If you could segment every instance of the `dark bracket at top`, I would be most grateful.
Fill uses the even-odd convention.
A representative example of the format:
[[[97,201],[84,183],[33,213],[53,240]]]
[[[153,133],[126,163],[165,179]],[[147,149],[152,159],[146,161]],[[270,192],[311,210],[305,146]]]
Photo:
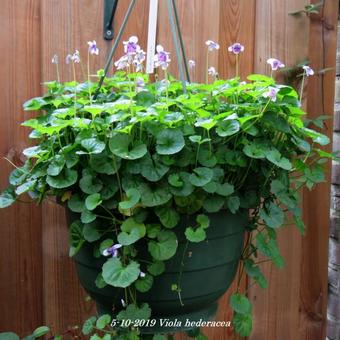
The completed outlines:
[[[104,0],[104,15],[103,34],[103,38],[106,40],[112,40],[114,37],[113,23],[116,10],[118,2],[118,0]]]

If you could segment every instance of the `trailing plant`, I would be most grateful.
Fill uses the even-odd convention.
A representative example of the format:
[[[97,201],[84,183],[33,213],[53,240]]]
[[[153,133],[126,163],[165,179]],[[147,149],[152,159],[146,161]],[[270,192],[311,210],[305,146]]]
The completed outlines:
[[[33,145],[23,150],[26,160],[22,166],[15,166],[9,177],[10,186],[0,195],[0,207],[4,208],[19,200],[20,195],[28,193],[32,199],[40,203],[52,196],[78,217],[70,226],[70,256],[75,255],[85,243],[95,244],[94,258],[107,258],[96,281],[98,287],[111,286],[122,289],[124,299],[114,310],[115,320],[149,319],[152,312],[148,304],[138,300],[138,292],[145,292],[151,289],[155,276],[163,274],[165,262],[176,254],[178,241],[174,230],[183,214],[196,215],[196,223],[181,230],[188,242],[204,242],[209,224],[209,214],[221,211],[238,212],[249,211],[246,242],[243,250],[239,273],[244,272],[263,289],[268,285],[260,268],[263,256],[281,268],[285,264],[278,247],[277,234],[292,217],[299,232],[304,233],[299,194],[301,187],[312,189],[315,184],[325,181],[323,163],[335,156],[321,149],[330,142],[327,137],[304,122],[305,113],[301,107],[301,96],[290,86],[276,84],[274,77],[251,73],[244,82],[237,77],[225,80],[219,78],[216,70],[207,63],[207,83],[187,83],[185,92],[181,83],[168,74],[169,54],[159,45],[155,59],[155,66],[161,68],[160,79],[153,83],[143,71],[144,52],[138,46],[136,37],[131,37],[124,45],[126,54],[114,64],[119,70],[112,76],[106,77],[99,91],[97,78],[103,74],[102,69],[94,76],[89,73],[84,82],[76,81],[76,69],[81,60],[78,51],[66,58],[73,70],[74,80],[65,82],[53,81],[45,83],[46,93],[24,103],[24,111],[39,111],[36,118],[25,121],[22,125],[31,129],[29,136]],[[112,322],[110,315],[89,319],[83,329],[84,334],[100,330],[91,339],[137,339],[142,336],[138,327],[113,327],[103,336],[103,329]],[[250,334],[252,327],[252,306],[244,292],[239,289],[231,296],[230,305],[234,312],[233,325],[236,332],[244,336]],[[239,44],[233,44],[228,50],[236,56],[237,66],[239,54],[245,49]],[[149,254],[149,260],[140,259],[138,244],[145,244]],[[273,72],[285,65],[271,57],[268,61]],[[89,42],[89,58],[98,52],[95,42]],[[181,300],[181,288],[179,282],[170,282],[173,288]],[[219,45],[209,40],[207,56]],[[304,77],[313,74],[309,66],[304,66]],[[56,65],[59,79],[58,61],[56,57],[52,60]],[[154,339],[162,339],[164,335],[155,335]]]

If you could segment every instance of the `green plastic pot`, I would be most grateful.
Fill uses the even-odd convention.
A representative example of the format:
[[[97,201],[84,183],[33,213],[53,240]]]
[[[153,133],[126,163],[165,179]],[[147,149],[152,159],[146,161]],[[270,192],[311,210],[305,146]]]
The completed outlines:
[[[173,332],[186,330],[194,328],[190,322],[194,322],[211,319],[216,313],[218,299],[227,291],[235,276],[243,245],[245,227],[248,221],[247,211],[234,214],[224,211],[208,214],[210,221],[210,227],[206,229],[207,237],[205,241],[198,243],[187,243],[183,232],[187,226],[191,226],[195,224],[196,215],[182,216],[179,225],[173,230],[178,236],[178,249],[176,255],[166,262],[166,270],[162,275],[155,277],[152,289],[146,293],[139,293],[137,299],[142,302],[148,303],[152,310],[152,318],[157,323],[152,327],[146,327],[142,329],[142,333]],[[121,299],[124,295],[124,290],[108,286],[100,289],[95,285],[95,281],[106,259],[102,257],[98,259],[93,257],[93,244],[85,243],[74,258],[80,282],[87,292],[96,301],[98,314],[111,313],[113,304],[116,312],[121,306]],[[172,285],[178,283],[182,260],[183,264],[180,282],[181,296],[181,302],[177,291],[172,291]],[[147,248],[141,239],[137,247],[139,252],[139,257],[147,256]],[[77,217],[73,214],[69,214],[70,222]]]

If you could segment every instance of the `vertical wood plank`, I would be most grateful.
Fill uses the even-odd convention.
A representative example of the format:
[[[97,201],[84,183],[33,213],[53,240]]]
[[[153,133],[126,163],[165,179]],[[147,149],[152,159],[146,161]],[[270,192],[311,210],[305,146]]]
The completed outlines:
[[[21,166],[23,159],[20,152],[27,146],[27,129],[20,126],[20,122],[30,117],[28,113],[23,114],[22,103],[29,98],[40,94],[40,1],[26,0],[3,0],[1,4],[0,18],[1,24],[0,37],[2,44],[2,50],[0,54],[0,85],[2,89],[0,93],[0,123],[0,191],[8,185],[8,173],[14,169],[3,157],[6,157],[16,164]],[[41,234],[41,218],[40,209],[32,204],[22,203],[0,211],[1,236],[0,241],[0,297],[2,312],[0,320],[0,331],[13,330],[22,335],[26,334],[42,323],[42,279]],[[29,201],[28,196],[24,199]]]
[[[304,219],[306,223],[307,232],[302,244],[301,267],[300,305],[300,339],[324,339],[326,335],[327,287],[328,235],[330,203],[330,180],[331,164],[327,164],[327,170],[326,182],[318,186],[311,192],[305,191],[303,197]],[[325,0],[319,15],[312,15],[310,23],[309,56],[311,67],[317,71],[327,68],[332,69],[325,73],[319,73],[314,77],[308,79],[307,86],[307,110],[309,118],[315,118],[322,114],[333,116],[334,104],[334,99],[336,48],[336,35],[339,1]],[[332,140],[333,126],[332,118],[326,122],[326,133]],[[327,145],[326,150],[331,152],[331,145]]]
[[[269,288],[263,291],[257,285],[250,287],[249,294],[254,306],[254,318],[253,333],[249,338],[253,340],[292,339],[300,339],[299,326],[299,311],[300,305],[298,297],[301,289],[300,280],[301,268],[300,264],[301,254],[301,237],[291,224],[279,232],[279,244],[281,252],[286,262],[285,268],[281,270],[276,269],[273,265],[263,264],[264,273],[268,280]],[[267,0],[257,0],[256,5],[255,59],[255,73],[270,74],[270,67],[265,61],[271,57],[278,58],[290,67],[307,58],[308,52],[308,39],[309,21],[307,17],[303,15],[299,17],[289,15],[290,12],[303,9],[306,4],[304,0],[271,1]]]

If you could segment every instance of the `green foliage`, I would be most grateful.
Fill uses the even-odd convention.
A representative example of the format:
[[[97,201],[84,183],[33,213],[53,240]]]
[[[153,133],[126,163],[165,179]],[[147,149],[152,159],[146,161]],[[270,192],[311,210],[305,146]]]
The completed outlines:
[[[140,294],[153,288],[154,277],[165,273],[166,261],[177,255],[178,239],[196,243],[206,240],[210,224],[209,215],[222,211],[234,214],[252,209],[247,230],[251,235],[242,255],[245,272],[264,289],[268,285],[257,261],[259,252],[280,268],[285,264],[279,250],[276,234],[284,224],[286,213],[292,215],[299,232],[305,232],[299,205],[299,189],[304,186],[311,189],[318,183],[325,181],[323,163],[330,159],[340,160],[336,156],[321,149],[329,143],[329,138],[321,133],[325,117],[305,122],[296,91],[289,86],[277,85],[271,77],[254,74],[244,83],[238,79],[218,80],[210,84],[188,83],[187,94],[183,92],[181,82],[169,76],[169,86],[161,82],[151,83],[145,74],[118,72],[105,79],[97,98],[89,98],[89,89],[96,89],[97,83],[46,83],[47,91],[45,95],[27,101],[24,105],[25,111],[39,111],[36,117],[21,124],[32,129],[29,136],[35,143],[23,151],[27,159],[23,165],[14,169],[9,177],[10,186],[0,194],[0,208],[7,208],[21,195],[27,193],[38,203],[52,195],[69,208],[74,221],[70,227],[70,256],[75,255],[85,243],[91,242],[94,247],[94,258],[104,263],[95,283],[99,287],[111,286],[125,289],[128,307],[118,312],[117,319],[147,319],[151,314],[150,306],[137,299]],[[234,311],[233,325],[241,336],[248,336],[252,327],[251,306],[246,297],[238,293],[231,296],[230,304]],[[95,339],[108,339],[108,334],[94,333],[98,329],[102,331],[109,327],[110,317],[88,319],[83,326],[83,333]],[[126,332],[114,334],[119,339],[139,339],[139,330],[130,329]],[[271,87],[278,89],[276,101],[262,95]],[[141,92],[135,87],[136,77],[142,77],[146,84]],[[117,252],[104,260],[105,249],[117,247]],[[189,220],[196,222],[185,225],[186,215],[195,217]],[[314,13],[315,7],[305,7],[305,13]],[[175,283],[175,291],[180,293],[180,284]],[[156,334],[155,339],[164,337]]]

